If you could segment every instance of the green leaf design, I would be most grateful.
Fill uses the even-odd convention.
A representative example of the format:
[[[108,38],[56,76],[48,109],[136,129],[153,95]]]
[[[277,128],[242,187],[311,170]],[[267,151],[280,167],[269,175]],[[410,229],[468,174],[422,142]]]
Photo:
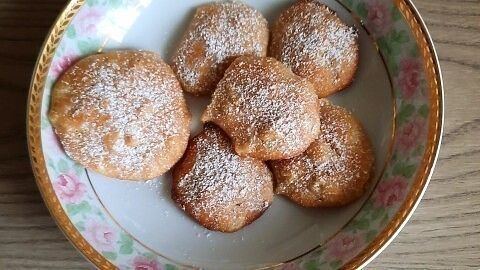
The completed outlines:
[[[46,157],[47,163],[47,165],[53,169],[57,170],[55,169],[57,168],[55,168],[53,160],[48,156]]]
[[[395,42],[389,42],[389,45],[391,53],[394,56],[399,55],[401,51],[401,47],[399,43]]]
[[[365,230],[369,228],[370,224],[369,220],[366,218],[360,218],[362,219],[354,220],[352,221],[351,226],[353,228],[359,230]]]
[[[412,177],[415,172],[416,168],[417,167],[413,164],[407,164],[403,162],[399,162],[394,166],[393,171],[393,175],[399,175],[408,178]]]
[[[166,264],[165,266],[165,270],[176,270],[179,269],[175,266],[170,264]]]
[[[409,41],[410,39],[406,31],[404,30],[402,30],[398,32],[394,31],[395,34],[394,39],[396,42],[401,43],[405,43]]]
[[[46,83],[46,87],[48,88],[52,88],[54,83],[54,80],[49,77],[48,76]],[[46,97],[46,103],[47,101],[49,105],[51,99],[51,95],[49,92]]]
[[[68,171],[69,167],[67,161],[66,163],[65,159],[60,159],[57,163],[57,168],[60,173],[64,173]]]
[[[357,5],[357,13],[360,17],[365,18],[366,18],[368,14],[368,10],[366,6],[365,2],[362,2]]]
[[[150,252],[144,252],[146,253],[142,253],[141,255],[150,260],[154,260],[156,256],[152,253]]]
[[[409,37],[406,31],[404,30],[399,31],[393,30],[385,36],[378,39],[377,42],[381,50],[385,52],[386,56],[389,58],[387,62],[392,62],[396,59],[391,58],[398,55],[399,55],[401,51],[401,45],[409,41]]]
[[[118,256],[117,253],[113,252],[109,252],[103,251],[102,254],[104,257],[110,260],[115,260],[117,257]]]
[[[376,220],[382,216],[385,212],[385,209],[383,208],[377,208],[375,209],[374,209],[371,216],[371,220]]]
[[[417,45],[413,45],[409,52],[409,54],[410,56],[415,58],[419,56],[419,51]]]
[[[50,126],[50,122],[48,121],[47,117],[42,117],[41,120],[41,128],[42,130]]]
[[[58,173],[56,170],[56,166],[51,162],[46,161],[48,162],[47,163],[48,167],[49,167],[57,173]]]
[[[400,125],[404,123],[412,115],[415,110],[415,107],[411,104],[402,104],[400,107],[399,112],[397,116],[398,118],[398,122]]]
[[[391,13],[391,16],[393,20],[394,21],[399,21],[397,20],[401,19],[402,15],[401,14],[396,6],[392,7]]]
[[[129,245],[121,245],[119,251],[120,254],[131,254],[133,253],[133,249],[132,245],[128,246]]]
[[[76,37],[76,32],[75,27],[73,24],[71,25],[67,28],[66,35],[68,38],[73,39]]]
[[[341,260],[338,260],[334,261],[330,263],[330,267],[333,269],[340,269],[341,265],[342,265],[342,261]]]
[[[121,0],[109,0],[109,6],[112,8],[116,8],[120,7],[123,3],[123,1]]]
[[[377,40],[377,43],[381,50],[382,51],[384,52],[388,59],[387,61],[391,62],[395,60],[394,57],[400,53],[400,44],[397,43],[392,41],[391,36],[391,35],[386,36],[388,37],[382,37]]]
[[[91,209],[91,207],[87,201],[82,201],[81,203],[77,204],[73,204],[71,203],[66,205],[66,209],[67,213],[71,216],[73,216],[80,213],[86,213],[90,211]]]
[[[77,46],[81,53],[84,54],[89,54],[95,51],[99,46],[99,42],[94,40],[80,40],[79,42],[78,40]]]
[[[367,232],[366,237],[366,242],[369,242],[373,240],[373,238],[374,240],[377,234],[377,231],[375,230],[371,230]]]
[[[398,74],[399,71],[398,62],[395,58],[396,57],[391,57],[387,59],[387,62],[388,68],[391,74]]]
[[[380,222],[381,227],[382,226],[385,225],[388,220],[389,217],[388,213],[386,213]]]
[[[88,6],[92,6],[97,4],[98,2],[98,0],[87,0],[86,3]]]
[[[120,246],[119,253],[122,254],[129,254],[133,253],[133,241],[131,237],[125,234],[121,234],[120,237]]]
[[[368,211],[372,210],[373,206],[373,202],[372,200],[368,200],[364,205],[362,209],[364,210],[362,211]]]
[[[416,147],[412,154],[413,157],[416,157],[420,155],[421,154],[422,154],[424,147],[423,145],[420,145]]]
[[[306,270],[316,270],[320,269],[320,266],[317,260],[310,260],[303,264],[303,268]]]
[[[427,118],[429,113],[429,109],[427,104],[423,104],[418,110],[418,114],[422,116],[423,118]]]
[[[76,174],[77,175],[81,175],[84,169],[83,167],[77,164],[76,163],[73,167]]]
[[[80,221],[75,223],[75,227],[80,231],[85,231],[85,225],[84,221]]]
[[[96,214],[95,212],[96,215],[104,220],[105,220],[104,214],[102,213],[103,212],[97,209]]]
[[[125,243],[132,243],[133,241],[131,237],[129,235],[122,233],[120,236],[120,241],[122,244]]]
[[[377,43],[381,50],[385,52],[387,55],[391,53],[389,51],[387,39],[385,37],[381,37],[377,39]]]

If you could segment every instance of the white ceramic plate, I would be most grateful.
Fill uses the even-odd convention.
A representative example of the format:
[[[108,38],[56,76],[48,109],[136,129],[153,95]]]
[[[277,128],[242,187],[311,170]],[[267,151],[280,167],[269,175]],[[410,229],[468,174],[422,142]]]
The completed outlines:
[[[360,258],[362,251],[380,239],[381,243],[369,249],[377,251],[406,218],[419,198],[431,169],[439,140],[441,116],[440,106],[441,98],[438,69],[434,64],[428,70],[427,61],[434,63],[433,51],[422,54],[422,48],[431,49],[429,42],[422,43],[416,39],[415,29],[420,31],[424,28],[418,21],[412,26],[406,14],[414,14],[406,2],[394,4],[388,1],[347,1],[323,0],[343,21],[359,29],[360,51],[360,65],[354,82],[348,89],[330,97],[333,102],[352,110],[364,126],[373,144],[376,158],[374,180],[365,196],[349,206],[335,209],[308,209],[299,207],[278,195],[269,209],[254,223],[235,233],[229,234],[208,231],[196,223],[177,207],[170,198],[170,173],[147,182],[117,181],[83,168],[69,159],[60,147],[46,116],[51,88],[57,77],[76,59],[88,54],[120,48],[140,49],[158,52],[167,61],[190,19],[195,8],[211,1],[159,1],[93,0],[72,2],[60,18],[49,37],[34,75],[29,115],[30,147],[39,186],[48,205],[62,228],[78,248],[100,268],[141,269],[142,265],[151,269],[193,267],[213,269],[245,269],[267,267],[336,268],[354,261],[367,260],[372,254]],[[288,0],[248,1],[246,3],[261,11],[271,24],[283,8],[293,2]],[[192,131],[194,135],[201,127],[199,116],[211,99],[186,96],[193,115]],[[410,205],[397,220],[395,214],[402,213],[403,203]],[[393,232],[382,236],[384,228],[394,228]],[[435,87],[430,88],[431,80],[437,80]]]

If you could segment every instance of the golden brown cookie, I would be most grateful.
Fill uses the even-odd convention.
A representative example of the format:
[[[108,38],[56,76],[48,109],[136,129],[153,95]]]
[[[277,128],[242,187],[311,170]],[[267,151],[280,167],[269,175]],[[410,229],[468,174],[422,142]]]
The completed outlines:
[[[294,74],[284,65],[272,58],[245,56],[236,59],[228,69],[214,92],[212,101],[202,116],[202,122],[212,121],[217,124],[232,138],[235,150],[240,156],[250,156],[262,160],[284,159],[293,157],[303,152],[317,137],[319,130],[318,100],[311,84]]]
[[[343,89],[352,83],[358,65],[359,55],[358,35],[355,29],[346,25],[337,17],[335,13],[326,6],[317,1],[311,0],[299,0],[282,12],[272,28],[272,40],[270,46],[270,54],[291,68],[294,73],[311,81],[315,86],[319,97],[325,97]]]
[[[276,193],[284,195],[298,204],[307,207],[331,207],[345,205],[359,198],[365,191],[372,176],[374,161],[374,156],[371,144],[361,125],[349,111],[341,107],[333,105],[324,99],[320,106],[320,134],[317,140],[301,155],[288,160],[272,161],[270,165],[276,181]]]
[[[197,95],[205,95],[211,93],[229,65],[236,57],[243,55],[249,55],[266,56],[269,36],[268,23],[261,13],[250,7],[240,2],[217,2],[204,5],[198,8],[185,34],[172,58],[172,66],[180,81],[185,91]]]
[[[181,157],[187,145],[190,131],[189,125],[191,117],[185,101],[181,87],[170,67],[155,53],[140,51],[114,51],[89,56],[79,61],[62,75],[53,88],[49,118],[67,154],[74,160],[86,167],[105,175],[119,179],[144,180],[159,176],[171,168]]]
[[[271,173],[263,162],[251,158],[238,156],[234,151],[229,139],[221,129],[211,124],[206,124],[203,131],[189,142],[187,149],[183,158],[173,169],[172,199],[189,215],[203,226],[211,230],[226,232],[234,232],[249,224],[259,217],[270,205],[273,199],[273,185]]]

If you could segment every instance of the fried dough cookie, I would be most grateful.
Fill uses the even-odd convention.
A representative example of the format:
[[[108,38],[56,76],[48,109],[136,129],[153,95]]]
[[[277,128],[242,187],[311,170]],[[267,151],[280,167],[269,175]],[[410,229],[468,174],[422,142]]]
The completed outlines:
[[[317,1],[311,0],[300,0],[282,12],[272,28],[272,39],[270,47],[270,54],[291,68],[294,73],[311,81],[315,86],[319,97],[325,97],[341,90],[350,85],[357,69],[359,58],[358,32],[352,27],[346,25],[326,6]]]
[[[190,131],[189,126],[191,117],[185,101],[181,87],[170,67],[154,53],[141,51],[114,51],[89,56],[76,63],[61,76],[54,86],[48,116],[67,154],[74,160],[88,168],[113,178],[135,180],[146,180],[159,176],[171,168],[181,157],[187,145]]]
[[[365,191],[372,176],[374,161],[374,154],[369,140],[360,124],[349,111],[341,107],[330,104],[327,100],[321,100],[320,113],[320,134],[315,142],[301,155],[288,160],[272,161],[270,165],[276,181],[276,193],[284,195],[298,204],[307,207],[332,207],[345,205],[359,198]]]
[[[183,158],[173,169],[172,199],[189,215],[207,229],[224,232],[234,232],[249,224],[259,217],[270,205],[273,199],[273,185],[271,172],[263,162],[248,157],[244,158],[237,155],[234,151],[229,139],[221,129],[211,124],[206,124],[203,131],[189,142],[187,149]]]
[[[269,36],[268,23],[261,13],[250,7],[240,2],[218,2],[204,5],[198,8],[185,34],[172,58],[172,66],[180,81],[185,91],[197,95],[204,95],[211,94],[224,72],[235,58],[242,55],[266,56]]]
[[[230,137],[233,141],[235,151],[242,156],[248,156],[263,160],[286,159],[302,153],[317,137],[319,130],[318,100],[311,84],[294,74],[283,64],[272,58],[248,56],[244,56],[236,59],[228,69],[214,92],[212,101],[202,116],[202,121],[206,122],[211,121],[221,127]]]

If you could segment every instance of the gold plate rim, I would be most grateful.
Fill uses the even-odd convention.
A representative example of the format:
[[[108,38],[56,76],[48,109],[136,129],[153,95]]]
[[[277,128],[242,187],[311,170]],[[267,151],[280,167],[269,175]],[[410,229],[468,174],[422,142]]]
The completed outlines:
[[[424,21],[416,7],[411,0],[394,0],[395,4],[399,8],[413,32],[422,51],[425,62],[425,69],[430,82],[429,96],[430,104],[434,105],[436,114],[431,113],[429,121],[427,150],[419,167],[419,172],[415,179],[410,192],[398,211],[382,232],[361,252],[341,268],[344,269],[362,269],[379,255],[394,239],[410,219],[421,200],[425,192],[432,177],[433,173],[439,154],[443,134],[444,122],[444,91],[443,80],[437,52],[434,45],[433,40]]]
[[[427,150],[420,165],[421,169],[415,179],[410,192],[398,211],[382,232],[361,252],[342,267],[345,269],[355,269],[362,268],[372,260],[392,241],[409,219],[418,205],[430,181],[440,149],[441,139],[443,133],[444,113],[444,93],[442,76],[438,56],[431,37],[424,22],[415,6],[411,0],[393,0],[394,4],[399,7],[413,32],[422,51],[425,62],[425,69],[430,80],[429,99],[436,113],[430,114]],[[73,18],[83,5],[86,0],[71,0],[57,18],[50,30],[40,51],[33,73],[29,91],[27,106],[27,138],[30,160],[36,182],[42,197],[53,219],[66,237],[83,256],[100,269],[115,269],[116,267],[93,248],[81,235],[68,218],[55,194],[47,173],[40,138],[40,115],[43,92],[49,67],[55,51],[67,27]]]

